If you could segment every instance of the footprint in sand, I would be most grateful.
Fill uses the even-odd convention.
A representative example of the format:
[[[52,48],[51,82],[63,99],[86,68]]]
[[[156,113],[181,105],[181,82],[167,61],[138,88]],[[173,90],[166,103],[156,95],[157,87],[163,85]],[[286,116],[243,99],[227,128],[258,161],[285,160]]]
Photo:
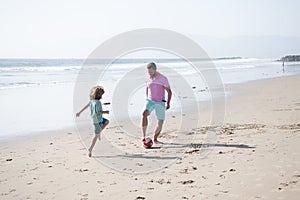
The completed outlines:
[[[34,171],[38,169],[39,169],[39,167],[35,167],[31,169],[28,170],[30,171]]]
[[[184,181],[181,181],[177,183],[182,183],[183,185],[190,184],[194,183],[196,181],[192,180],[188,180]]]
[[[181,172],[178,173],[184,174],[188,174],[188,168],[185,168],[179,171]]]
[[[88,194],[83,194],[79,193],[77,194],[83,197],[79,199],[83,200],[88,200]]]
[[[225,175],[222,174],[218,176],[221,177],[219,178],[225,179]]]
[[[300,124],[292,124],[288,125],[285,125],[277,126],[278,129],[287,130],[299,130],[300,128]]]
[[[82,172],[86,172],[90,170],[87,169],[78,169],[80,170],[76,169],[74,171]]]
[[[231,172],[237,171],[236,170],[232,168],[228,171]]]

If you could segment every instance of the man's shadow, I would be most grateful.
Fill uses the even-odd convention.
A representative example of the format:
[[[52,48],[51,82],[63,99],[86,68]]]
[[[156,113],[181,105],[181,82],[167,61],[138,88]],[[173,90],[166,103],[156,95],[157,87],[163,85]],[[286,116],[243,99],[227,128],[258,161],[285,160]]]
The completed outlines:
[[[205,143],[191,143],[187,144],[175,143],[164,143],[159,146],[152,147],[146,150],[152,151],[150,150],[165,149],[173,149],[175,148],[180,149],[189,148],[193,148],[190,152],[186,151],[185,153],[188,153],[197,152],[204,148],[223,147],[234,148],[249,149],[253,149],[256,147],[243,144],[225,144]],[[124,153],[126,154],[112,155],[97,155],[92,157],[97,158],[130,158],[134,159],[135,158],[145,159],[170,160],[179,158],[179,156],[152,156],[145,154],[132,154]]]
[[[225,147],[238,148],[249,149],[256,148],[253,146],[251,146],[243,144],[226,144],[204,143],[192,143],[188,144],[172,143],[162,143],[165,145],[170,145],[165,147],[166,148],[188,148],[186,147],[199,148],[216,147]]]

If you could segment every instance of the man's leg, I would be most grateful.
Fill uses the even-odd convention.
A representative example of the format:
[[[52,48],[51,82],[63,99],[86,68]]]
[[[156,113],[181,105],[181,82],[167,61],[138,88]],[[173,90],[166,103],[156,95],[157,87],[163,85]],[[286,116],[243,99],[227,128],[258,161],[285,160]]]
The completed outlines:
[[[165,104],[164,102],[160,102],[156,104],[155,107],[156,116],[158,120],[158,123],[154,133],[154,142],[157,143],[161,143],[162,145],[162,142],[160,142],[157,140],[159,136],[160,132],[161,134],[163,124],[165,117]]]
[[[158,122],[154,135],[154,142],[157,143],[163,143],[161,142],[160,142],[157,140],[160,133],[161,132],[164,120],[158,120]]]
[[[148,110],[144,110],[143,114],[142,115],[142,127],[143,135],[144,139],[146,135],[146,131],[148,124],[148,119],[149,111]]]

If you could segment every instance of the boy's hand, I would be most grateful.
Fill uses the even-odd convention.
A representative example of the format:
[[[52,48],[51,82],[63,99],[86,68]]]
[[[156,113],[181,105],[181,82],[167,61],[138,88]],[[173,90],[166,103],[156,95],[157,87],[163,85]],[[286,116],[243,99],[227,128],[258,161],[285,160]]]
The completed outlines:
[[[109,111],[105,111],[106,114],[109,114]]]
[[[80,113],[76,113],[76,117],[79,117],[80,115]]]

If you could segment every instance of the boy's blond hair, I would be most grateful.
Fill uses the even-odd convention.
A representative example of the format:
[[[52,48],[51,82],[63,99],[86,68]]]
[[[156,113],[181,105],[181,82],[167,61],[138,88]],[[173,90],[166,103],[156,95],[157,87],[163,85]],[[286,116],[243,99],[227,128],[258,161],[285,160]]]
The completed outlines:
[[[96,86],[92,87],[89,94],[90,98],[90,100],[97,99],[97,100],[101,99],[103,94],[104,94],[104,88],[101,86]]]

